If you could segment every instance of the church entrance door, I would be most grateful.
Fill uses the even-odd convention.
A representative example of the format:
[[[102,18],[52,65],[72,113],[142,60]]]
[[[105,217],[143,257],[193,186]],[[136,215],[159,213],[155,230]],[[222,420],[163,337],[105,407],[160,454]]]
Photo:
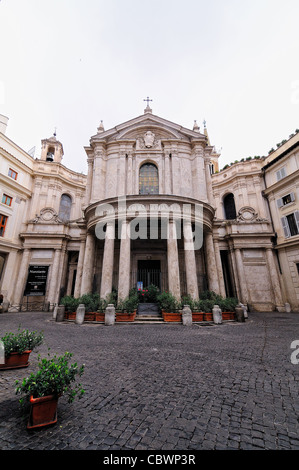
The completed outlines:
[[[143,282],[143,288],[146,288],[151,285],[154,285],[160,289],[161,289],[161,265],[160,260],[138,260],[137,282]]]

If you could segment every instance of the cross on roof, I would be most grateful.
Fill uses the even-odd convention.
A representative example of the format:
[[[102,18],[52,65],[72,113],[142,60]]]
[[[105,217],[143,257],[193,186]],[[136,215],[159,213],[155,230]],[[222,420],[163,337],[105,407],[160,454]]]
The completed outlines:
[[[149,106],[149,102],[154,100],[151,99],[150,100],[148,96],[147,99],[142,100],[147,102],[147,106]]]

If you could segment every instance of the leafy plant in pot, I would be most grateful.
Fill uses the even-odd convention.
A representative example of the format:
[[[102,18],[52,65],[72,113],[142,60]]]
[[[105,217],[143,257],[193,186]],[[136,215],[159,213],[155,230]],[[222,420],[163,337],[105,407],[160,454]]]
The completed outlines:
[[[67,352],[61,356],[54,355],[52,358],[42,358],[38,364],[38,372],[31,374],[21,382],[16,380],[16,394],[22,394],[23,396],[19,401],[21,405],[30,404],[30,414],[27,429],[33,429],[52,424],[57,423],[57,410],[58,400],[61,396],[66,395],[69,403],[72,403],[76,397],[81,398],[85,392],[81,384],[75,382],[77,377],[81,377],[84,371],[84,364],[78,368],[77,362],[70,364],[71,359],[74,354]]]
[[[4,346],[5,356],[5,364],[0,365],[0,370],[7,369],[28,367],[29,363],[28,361],[30,353],[37,347],[42,344],[44,337],[43,333],[35,331],[31,332],[27,330],[20,331],[20,327],[17,333],[10,332],[3,336],[1,340]]]

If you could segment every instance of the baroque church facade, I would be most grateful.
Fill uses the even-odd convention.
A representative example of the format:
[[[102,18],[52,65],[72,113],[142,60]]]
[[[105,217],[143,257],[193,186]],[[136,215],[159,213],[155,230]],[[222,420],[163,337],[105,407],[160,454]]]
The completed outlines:
[[[203,290],[211,290],[225,297],[236,297],[252,311],[284,311],[289,301],[293,310],[299,309],[299,293],[292,296],[286,287],[289,277],[286,269],[282,273],[275,242],[277,236],[269,202],[265,193],[265,158],[246,160],[219,172],[219,155],[210,143],[206,128],[201,132],[195,121],[192,130],[154,115],[148,104],[142,115],[105,131],[102,122],[86,148],[88,168],[87,176],[74,172],[62,165],[63,147],[55,136],[42,141],[41,159],[35,159],[14,144],[5,135],[6,122],[0,130],[0,137],[2,193],[0,247],[0,286],[8,311],[17,311],[27,302],[40,299],[49,303],[51,310],[64,294],[78,297],[89,292],[97,292],[104,298],[116,289],[119,299],[126,299],[131,288],[153,284],[174,294],[178,299],[185,294],[197,299]]]

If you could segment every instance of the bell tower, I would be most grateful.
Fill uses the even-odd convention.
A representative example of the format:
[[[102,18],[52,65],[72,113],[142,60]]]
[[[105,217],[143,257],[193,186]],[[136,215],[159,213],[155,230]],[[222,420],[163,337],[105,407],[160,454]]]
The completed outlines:
[[[42,145],[41,154],[41,160],[49,162],[61,163],[64,153],[62,144],[56,138],[56,132],[55,132],[52,137],[48,138],[49,139],[44,139],[41,141]]]

